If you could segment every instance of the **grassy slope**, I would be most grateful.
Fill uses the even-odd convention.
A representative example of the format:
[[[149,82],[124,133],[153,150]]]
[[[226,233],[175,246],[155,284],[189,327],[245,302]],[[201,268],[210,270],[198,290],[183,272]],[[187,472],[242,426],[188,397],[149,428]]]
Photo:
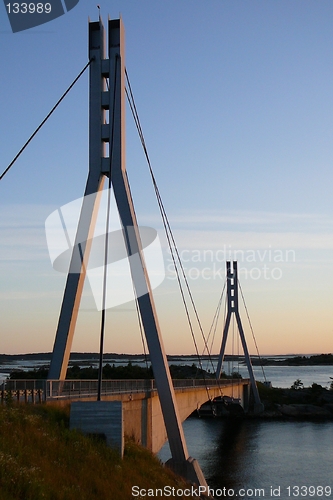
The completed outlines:
[[[182,488],[186,487],[182,481],[166,468],[149,452],[130,441],[126,444],[124,460],[120,460],[116,453],[102,442],[84,436],[78,432],[68,430],[69,407],[62,409],[47,405],[14,405],[0,406],[0,500],[37,500],[41,499],[60,500],[92,500],[96,499],[111,500],[128,500],[141,497],[132,497],[131,487],[136,484],[142,488],[162,488],[166,485]]]

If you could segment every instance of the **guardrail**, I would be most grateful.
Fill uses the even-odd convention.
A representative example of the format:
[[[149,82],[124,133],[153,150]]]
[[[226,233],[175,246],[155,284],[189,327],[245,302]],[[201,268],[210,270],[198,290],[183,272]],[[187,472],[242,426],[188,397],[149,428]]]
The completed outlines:
[[[88,380],[76,379],[59,381],[57,380],[21,379],[13,380],[4,380],[0,387],[0,397],[2,403],[10,399],[20,402],[30,402],[65,399],[77,399],[97,395],[98,380]],[[101,394],[105,396],[107,395],[128,394],[157,391],[156,384],[154,379],[127,379],[125,380],[103,380]],[[219,380],[213,379],[174,379],[173,383],[175,390],[188,390],[192,388],[203,387],[229,386],[240,381],[240,379],[223,379]],[[248,382],[248,379],[241,379],[242,382]]]

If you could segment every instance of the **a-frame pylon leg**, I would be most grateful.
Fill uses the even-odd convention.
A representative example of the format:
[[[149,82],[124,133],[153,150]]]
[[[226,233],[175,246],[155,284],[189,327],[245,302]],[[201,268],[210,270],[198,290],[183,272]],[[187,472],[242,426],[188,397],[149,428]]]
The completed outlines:
[[[232,314],[235,314],[236,319],[248,371],[255,403],[254,408],[254,413],[261,413],[264,409],[263,405],[261,402],[255,379],[252,365],[246,341],[241,319],[239,312],[238,299],[238,281],[237,262],[233,261],[233,267],[231,270],[231,262],[226,262],[227,274],[227,315],[224,327],[221,347],[216,372],[216,377],[220,378],[221,374],[229,328]]]
[[[100,202],[101,192],[103,185],[103,178],[97,178],[89,174],[85,193],[92,193],[84,197],[78,229],[65,289],[52,356],[48,377],[50,379],[57,379],[61,380],[65,379],[67,370],[71,347],[77,319],[86,273],[87,264],[89,257],[96,220],[97,215]],[[91,192],[91,188],[96,190]]]
[[[226,345],[228,334],[230,324],[231,316],[231,311],[228,307],[228,310],[226,320],[223,331],[222,341],[219,358],[218,357],[218,362],[216,372],[216,378],[220,379],[221,375],[223,362],[224,360]]]
[[[50,367],[48,375],[49,379],[61,380],[65,379],[82,293],[96,220],[105,177],[102,172],[102,160],[105,155],[105,143],[102,139],[102,125],[105,120],[105,110],[102,106],[102,96],[106,89],[105,82],[102,73],[102,66],[105,55],[104,28],[101,21],[89,24],[89,58],[91,62],[90,71],[89,144],[89,170],[77,232],[74,245],[69,272],[67,278]]]
[[[90,150],[89,173],[86,193],[91,194],[89,178],[94,179],[96,195],[90,205],[90,212],[88,218],[89,207],[81,213],[75,247],[82,251],[80,273],[68,276],[49,374],[49,378],[61,379],[65,377],[74,330],[90,248],[89,240],[93,232],[95,215],[98,207],[98,192],[101,188],[103,176],[110,176],[123,229],[124,238],[130,265],[132,279],[138,302],[149,351],[172,456],[171,465],[177,472],[193,482],[208,487],[198,463],[189,456],[161,335],[150,284],[145,264],[140,236],[126,172],[125,159],[125,73],[124,50],[124,28],[121,20],[110,20],[108,41],[109,59],[104,59],[104,31],[101,21],[89,24],[89,56],[92,60],[90,78]],[[109,156],[105,156],[104,144],[109,143]],[[109,112],[109,123],[105,123],[105,110]],[[106,77],[109,81],[109,86],[106,91],[105,84]]]

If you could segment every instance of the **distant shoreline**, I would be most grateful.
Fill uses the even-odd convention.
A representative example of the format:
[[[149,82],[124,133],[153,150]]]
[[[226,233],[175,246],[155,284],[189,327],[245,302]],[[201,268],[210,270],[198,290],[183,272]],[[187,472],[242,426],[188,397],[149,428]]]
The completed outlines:
[[[252,363],[255,367],[256,365],[269,366],[303,366],[326,365],[333,365],[333,356],[330,352],[329,354],[299,355],[276,355],[259,357],[257,356],[251,356]],[[0,354],[0,364],[16,361],[50,361],[52,356],[52,352],[44,352],[40,353],[10,354]],[[149,359],[149,355],[141,354],[111,353],[105,353],[103,357],[105,362],[109,360],[127,360],[132,362],[136,360]],[[70,356],[70,361],[73,362],[81,360],[99,361],[99,353],[91,352],[73,352]],[[183,360],[193,360],[195,363],[199,358],[194,353],[187,355],[167,355],[168,361]],[[236,360],[245,363],[244,356],[226,355],[224,361],[229,361]],[[201,359],[205,360],[209,359],[209,355],[202,355]],[[211,358],[217,358],[218,354],[212,354]]]

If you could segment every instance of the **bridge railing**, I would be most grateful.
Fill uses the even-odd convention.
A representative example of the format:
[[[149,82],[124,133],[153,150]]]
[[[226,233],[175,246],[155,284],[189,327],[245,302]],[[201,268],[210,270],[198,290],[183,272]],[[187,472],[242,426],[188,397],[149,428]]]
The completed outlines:
[[[4,400],[9,396],[16,400],[31,400],[31,396],[38,392],[38,394],[43,394],[43,400],[58,399],[71,399],[82,398],[97,395],[98,385],[98,380],[82,380],[76,379],[60,381],[56,380],[24,379],[19,379],[13,380],[9,379],[4,381],[0,385],[1,399]],[[102,395],[108,395],[140,393],[154,390],[156,389],[154,380],[146,379],[135,380],[128,379],[124,380],[102,380]]]
[[[72,380],[59,381],[57,380],[47,380],[46,393],[48,399],[57,398],[70,398],[68,399],[97,395],[98,385],[98,380],[82,380],[74,379]],[[139,379],[133,380],[128,379],[124,380],[103,380],[101,392],[102,395],[109,395],[139,393],[150,391],[154,389],[153,381],[149,379]]]
[[[200,387],[205,386],[209,387],[224,386],[228,386],[234,384],[240,380],[240,379],[222,379],[218,380],[214,379],[173,379],[173,385],[175,389],[180,389],[182,388],[187,389],[193,387]],[[248,379],[241,379],[243,381]]]
[[[43,400],[62,399],[76,399],[97,396],[98,380],[89,380],[77,379],[58,381],[60,380],[20,379],[16,380],[5,380],[0,384],[1,400],[5,400],[8,395],[12,396],[18,401],[22,400],[26,402],[31,401],[35,402],[35,395],[38,394],[38,398]],[[102,380],[102,395],[130,394],[157,391],[154,379],[127,379],[123,380]],[[222,379],[218,381],[215,379],[174,379],[173,383],[175,390],[188,390],[206,386],[210,387],[231,385],[239,381],[239,379]],[[241,382],[246,382],[244,378]]]

